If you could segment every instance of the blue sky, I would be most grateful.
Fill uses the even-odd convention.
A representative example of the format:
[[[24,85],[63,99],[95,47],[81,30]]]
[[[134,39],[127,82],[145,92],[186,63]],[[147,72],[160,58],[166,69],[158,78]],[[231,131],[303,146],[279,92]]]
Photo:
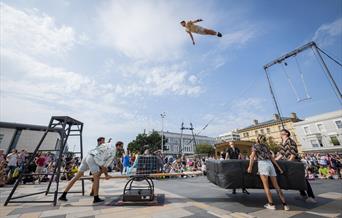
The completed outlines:
[[[2,121],[29,123],[46,125],[51,115],[68,115],[85,122],[85,146],[91,148],[99,135],[128,142],[144,130],[161,129],[160,113],[166,112],[165,129],[178,132],[182,121],[186,123],[192,122],[197,132],[207,123],[211,122],[202,133],[214,137],[219,134],[249,125],[253,119],[266,120],[271,118],[275,110],[270,96],[263,69],[263,65],[285,53],[312,40],[316,41],[320,47],[342,61],[342,2],[337,0],[293,1],[263,1],[73,1],[2,1],[1,6],[1,97],[0,113]],[[269,70],[278,97],[282,112],[285,116],[294,111],[302,118],[319,113],[337,110],[341,107],[312,52],[309,50],[297,56],[312,100],[298,103],[279,65]],[[212,28],[223,33],[223,38],[195,35],[195,47],[180,25],[180,20],[203,18],[202,26]],[[293,59],[288,61],[288,71],[299,95],[306,95]],[[342,70],[331,62],[326,60],[340,88],[342,87]]]

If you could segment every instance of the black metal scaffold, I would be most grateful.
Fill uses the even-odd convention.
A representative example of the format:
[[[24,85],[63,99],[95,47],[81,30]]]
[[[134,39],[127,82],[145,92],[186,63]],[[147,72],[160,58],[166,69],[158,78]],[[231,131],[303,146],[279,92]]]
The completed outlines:
[[[83,123],[77,120],[67,116],[52,116],[49,123],[48,127],[35,130],[45,131],[33,153],[30,158],[29,163],[33,162],[39,151],[44,151],[40,149],[44,140],[49,132],[56,132],[60,135],[60,139],[58,145],[54,150],[48,150],[51,151],[55,151],[58,155],[53,173],[43,173],[39,174],[35,173],[34,175],[51,175],[51,178],[48,184],[46,191],[42,191],[18,196],[13,196],[15,192],[19,185],[21,185],[23,178],[29,175],[25,173],[28,166],[24,166],[24,170],[20,174],[4,204],[5,207],[10,203],[51,203],[55,206],[57,202],[58,192],[60,177],[61,170],[62,156],[68,141],[69,136],[74,136],[79,137],[80,152],[79,150],[81,160],[83,157],[83,144],[82,139]],[[42,194],[44,193],[46,195],[50,194],[54,194],[52,200],[41,200],[37,201],[31,200],[15,200],[22,198]],[[54,193],[49,191],[53,182],[57,183],[56,184]],[[75,193],[82,193],[84,196],[84,182],[82,179],[82,192],[72,192]]]

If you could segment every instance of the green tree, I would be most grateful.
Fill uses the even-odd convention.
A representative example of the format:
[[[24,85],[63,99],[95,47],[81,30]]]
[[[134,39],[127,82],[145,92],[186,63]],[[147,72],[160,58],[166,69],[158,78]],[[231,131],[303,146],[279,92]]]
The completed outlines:
[[[208,144],[198,144],[195,150],[196,154],[205,154],[210,155],[214,154],[215,150],[212,145]]]
[[[149,149],[151,153],[152,152],[157,151],[155,150],[161,149],[161,136],[158,132],[154,131],[151,132],[153,133],[148,134],[148,135],[144,133],[138,134],[134,140],[128,144],[128,149],[133,152],[135,153],[138,151],[142,152],[147,149]],[[164,141],[164,145],[167,142],[167,141],[164,136],[163,141]],[[165,146],[164,147],[164,151],[165,150]]]
[[[270,149],[270,150],[274,152],[275,155],[280,149],[278,145],[274,140],[273,137],[269,137],[267,141],[268,141],[268,145]]]

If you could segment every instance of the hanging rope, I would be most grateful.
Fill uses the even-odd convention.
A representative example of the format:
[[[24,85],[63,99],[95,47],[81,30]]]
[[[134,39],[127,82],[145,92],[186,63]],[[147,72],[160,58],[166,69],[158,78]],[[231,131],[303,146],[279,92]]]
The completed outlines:
[[[342,64],[338,61],[337,60],[330,56],[325,52],[317,46],[316,46],[319,51],[320,51],[333,61],[337,64],[342,67]]]
[[[296,63],[297,67],[300,73],[301,78],[304,89],[305,89],[306,99],[302,99],[302,100],[306,100],[311,99],[310,95],[309,95],[307,87],[304,79],[304,75],[302,71],[298,61],[296,55],[294,56]]]
[[[287,72],[287,69],[286,71],[285,66],[287,66],[287,64],[285,61],[284,64],[280,63],[282,66],[284,72],[286,76],[291,88],[292,88],[292,90],[296,97],[298,102],[301,100],[295,88],[289,75]]]
[[[337,92],[334,87],[334,86],[328,76],[324,73],[325,77],[326,76],[332,89],[333,89],[336,96],[340,104],[342,105],[342,100]],[[313,48],[311,46],[312,52],[313,52],[315,57],[317,61],[321,67],[321,68],[323,71],[324,72],[325,72],[325,70],[321,62],[317,56],[317,55]]]

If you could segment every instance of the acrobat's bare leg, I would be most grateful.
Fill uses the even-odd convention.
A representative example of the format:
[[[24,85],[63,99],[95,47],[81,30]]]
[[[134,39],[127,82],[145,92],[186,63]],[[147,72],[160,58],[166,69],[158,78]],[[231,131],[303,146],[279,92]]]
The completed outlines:
[[[205,27],[204,32],[205,34],[210,35],[217,35],[217,32],[213,30],[209,29],[206,29]]]
[[[204,32],[205,35],[214,35],[215,36],[222,37],[222,34],[219,32],[217,32],[213,30],[204,28],[203,32]]]

